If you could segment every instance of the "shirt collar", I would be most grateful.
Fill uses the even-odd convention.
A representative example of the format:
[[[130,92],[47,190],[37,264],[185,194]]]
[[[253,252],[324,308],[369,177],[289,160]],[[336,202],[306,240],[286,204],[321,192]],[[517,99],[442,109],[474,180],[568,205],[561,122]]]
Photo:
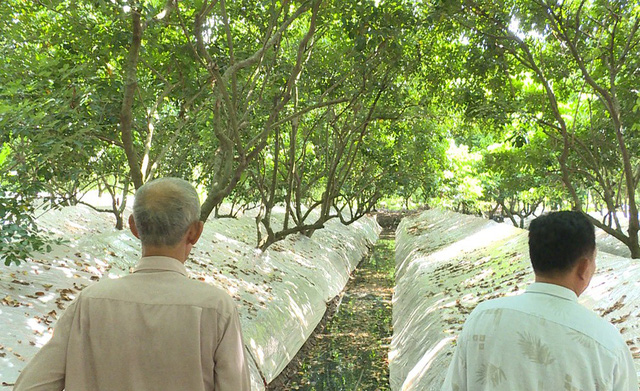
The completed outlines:
[[[149,256],[147,257],[142,257],[136,266],[133,272],[148,272],[167,271],[171,271],[179,273],[187,277],[187,270],[183,263],[178,260],[174,258],[163,256]]]
[[[537,282],[533,282],[526,290],[526,292],[531,293],[537,293],[549,295],[572,301],[577,302],[578,298],[575,292],[565,287],[559,285],[547,283]]]

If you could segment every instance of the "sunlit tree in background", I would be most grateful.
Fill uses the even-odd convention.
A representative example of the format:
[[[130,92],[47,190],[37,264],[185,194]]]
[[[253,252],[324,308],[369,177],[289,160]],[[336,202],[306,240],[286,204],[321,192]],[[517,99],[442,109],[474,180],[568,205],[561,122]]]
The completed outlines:
[[[111,196],[111,206],[99,209],[114,214],[117,228],[123,228],[127,196],[147,181],[159,176],[174,175],[190,179],[204,195],[202,217],[235,215],[248,206],[258,208],[256,245],[263,249],[293,233],[311,235],[333,217],[347,224],[380,206],[443,206],[467,213],[502,216],[518,226],[544,210],[569,207],[591,213],[595,224],[628,246],[634,258],[640,257],[637,199],[640,176],[640,105],[638,96],[639,4],[622,1],[480,1],[466,0],[419,2],[404,0],[346,2],[335,0],[277,1],[52,1],[26,2],[11,0],[0,3],[0,114],[3,220],[2,237],[6,246],[29,237],[34,251],[43,248],[34,220],[34,209],[86,203],[83,195],[92,189]],[[271,216],[276,207],[284,209],[284,225],[274,224]],[[230,212],[220,212],[223,201],[231,205]]]

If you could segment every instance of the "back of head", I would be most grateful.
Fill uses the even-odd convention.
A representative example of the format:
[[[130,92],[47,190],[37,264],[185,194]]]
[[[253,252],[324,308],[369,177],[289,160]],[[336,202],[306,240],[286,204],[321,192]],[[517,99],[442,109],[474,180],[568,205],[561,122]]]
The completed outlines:
[[[567,273],[581,257],[591,255],[595,249],[595,233],[594,226],[582,212],[572,211],[562,211],[545,214],[533,220],[529,228],[529,251],[533,269],[537,275],[552,276]]]
[[[190,183],[180,178],[167,177],[150,181],[138,189],[135,195],[133,211],[133,216],[138,233],[143,246],[173,246],[177,244],[187,231],[191,224],[199,220],[200,214],[200,204],[197,192]]]

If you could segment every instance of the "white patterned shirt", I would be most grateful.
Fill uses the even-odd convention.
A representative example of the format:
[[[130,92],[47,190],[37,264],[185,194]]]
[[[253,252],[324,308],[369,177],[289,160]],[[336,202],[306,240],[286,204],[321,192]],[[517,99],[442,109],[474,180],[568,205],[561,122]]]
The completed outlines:
[[[632,358],[628,347],[615,327],[578,303],[576,294],[568,289],[557,285],[542,283],[532,283],[523,295],[490,300],[482,303],[470,314],[458,339],[456,350],[441,391],[520,391],[548,391],[553,390],[582,391],[638,391],[638,381]]]

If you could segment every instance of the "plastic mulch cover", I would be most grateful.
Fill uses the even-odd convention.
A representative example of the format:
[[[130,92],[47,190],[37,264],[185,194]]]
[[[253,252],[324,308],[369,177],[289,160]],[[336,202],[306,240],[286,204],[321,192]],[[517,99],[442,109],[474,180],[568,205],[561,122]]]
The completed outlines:
[[[246,346],[250,354],[253,389],[260,390],[284,368],[306,340],[324,314],[327,302],[343,289],[352,271],[378,236],[380,228],[373,217],[366,217],[346,227],[336,219],[327,223],[325,229],[319,230],[311,237],[295,235],[273,245],[264,253],[255,249],[256,231],[254,216],[245,216],[238,219],[211,219],[206,223],[203,235],[186,264],[192,277],[224,289],[235,298],[239,308]],[[84,206],[74,206],[46,213],[38,221],[39,225],[68,240],[66,244],[54,247],[52,253],[35,255],[33,261],[7,267],[0,262],[0,380],[6,384],[12,384],[25,364],[50,337],[52,326],[80,289],[102,278],[116,278],[128,273],[139,259],[139,243],[129,232],[114,230],[111,215],[98,213]],[[275,224],[283,215],[276,211],[273,217]]]
[[[445,376],[453,350],[454,342],[468,314],[479,302],[502,296],[519,294],[534,280],[528,257],[527,232],[505,224],[499,224],[485,219],[434,209],[403,220],[397,230],[396,245],[396,285],[393,302],[393,335],[390,354],[390,381],[392,390],[439,390]],[[640,262],[599,251],[597,259],[598,269],[589,287],[579,300],[582,304],[603,316],[619,329],[630,348],[636,361],[636,368],[640,371]]]

